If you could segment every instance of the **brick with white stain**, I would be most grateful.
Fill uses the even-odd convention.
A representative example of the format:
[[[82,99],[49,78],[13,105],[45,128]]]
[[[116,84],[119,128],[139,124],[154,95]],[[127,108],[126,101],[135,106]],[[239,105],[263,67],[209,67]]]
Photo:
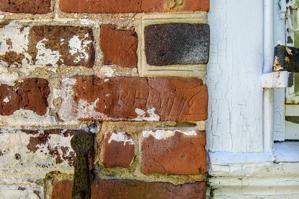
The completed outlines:
[[[29,24],[23,25],[13,21],[10,23],[1,27],[0,30],[0,65],[7,67],[15,67],[27,69],[46,66],[60,66],[64,65],[71,66],[79,66],[92,67],[94,63],[95,52],[93,44],[94,39],[92,29],[87,27],[56,25],[39,25]]]

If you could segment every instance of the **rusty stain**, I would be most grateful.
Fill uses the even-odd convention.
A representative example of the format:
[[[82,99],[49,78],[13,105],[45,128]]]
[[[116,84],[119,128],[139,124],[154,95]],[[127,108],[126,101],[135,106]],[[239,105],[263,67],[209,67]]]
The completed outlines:
[[[273,65],[273,69],[275,72],[278,71],[282,70],[283,68],[281,65],[281,64],[278,57],[276,55],[275,57],[274,64]]]

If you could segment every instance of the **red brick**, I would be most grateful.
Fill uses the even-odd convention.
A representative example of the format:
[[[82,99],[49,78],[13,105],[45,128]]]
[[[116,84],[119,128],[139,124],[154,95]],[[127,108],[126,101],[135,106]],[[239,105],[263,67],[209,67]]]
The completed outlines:
[[[205,144],[206,140],[205,133],[201,132],[196,132],[195,130],[185,131],[174,131],[157,130],[155,131],[143,131],[142,148],[142,167],[143,173],[149,174],[153,173],[170,174],[200,174],[204,175],[206,170],[206,157]]]
[[[56,65],[81,66],[92,67],[94,63],[94,54],[95,52],[93,44],[94,38],[92,29],[88,27],[70,26],[33,26],[30,32],[30,38],[29,51],[33,58],[34,64],[36,64],[36,58],[38,53],[37,44],[42,41],[47,40],[44,42],[46,47],[53,51],[59,52],[60,58],[57,63],[50,63],[46,65]],[[82,43],[87,42],[88,44],[80,49],[72,51],[70,47],[71,40],[77,38],[79,43],[84,44]]]
[[[138,66],[137,65],[137,52],[138,41],[136,33],[132,31],[121,30],[117,30],[113,25],[102,25],[101,28],[100,45],[104,55],[104,63],[105,65],[109,65],[113,64],[125,67],[130,67],[130,68]]]
[[[105,167],[121,167],[125,168],[129,167],[134,158],[135,154],[135,144],[133,138],[128,134],[124,132],[115,132],[111,133],[105,133],[103,143],[102,142],[100,157],[101,161]]]
[[[63,12],[74,13],[127,13],[132,12],[134,13],[141,12],[141,6],[142,0],[88,0],[90,1],[82,0],[61,0],[60,3],[60,8]]]
[[[146,182],[130,180],[97,180],[93,182],[92,189],[92,194],[91,199],[205,199],[206,186],[204,182],[198,182],[186,184],[178,185],[174,185],[170,183],[156,182]],[[72,190],[72,181],[68,180],[57,181],[53,186],[52,195],[52,199],[70,199]]]
[[[162,12],[181,11],[208,11],[209,9],[209,0],[184,0],[180,2],[184,2],[182,4],[178,3],[181,1],[177,0],[143,0],[142,3],[142,8],[143,12]]]
[[[52,195],[51,199],[71,199],[72,197],[72,181],[70,180],[61,180],[59,181],[55,181],[53,184],[52,191],[51,195]]]
[[[201,121],[207,119],[208,97],[207,89],[202,80],[189,78],[168,77],[158,78],[122,77],[117,77],[108,79],[104,79],[93,76],[80,76],[76,78],[76,85],[64,83],[63,90],[73,89],[73,100],[66,94],[63,98],[63,105],[59,113],[60,117],[65,120],[76,117],[83,119],[87,119],[111,121],[127,120],[142,121]]]
[[[181,4],[176,0],[170,0],[172,1],[166,0],[88,0],[90,1],[82,0],[60,0],[60,8],[63,12],[74,13],[130,13],[153,12],[159,12],[182,11],[209,11],[209,0],[183,0],[183,3]]]
[[[16,110],[21,109],[31,110],[35,112],[39,115],[43,115],[47,112],[47,108],[48,104],[47,99],[50,92],[48,85],[48,81],[44,79],[36,78],[29,78],[20,83],[18,83],[15,87],[6,85],[0,85],[0,115],[8,115],[13,114]]]
[[[31,24],[27,26],[25,26],[15,23],[10,23],[10,24],[0,27],[0,31],[3,37],[0,37],[0,43],[5,43],[1,52],[0,53],[0,62],[2,62],[4,66],[20,68],[40,67],[51,66],[80,66],[91,67],[94,65],[95,53],[93,42],[94,42],[93,32],[91,28],[87,27],[73,26],[61,26],[49,25],[35,26]],[[15,40],[16,34],[18,34],[17,38],[20,38]],[[19,40],[23,40],[21,44]],[[18,48],[18,46],[22,46],[22,48]]]
[[[51,12],[51,0],[34,0],[36,1],[30,0],[1,0],[0,7],[0,11],[14,13],[21,13],[40,14],[45,14]]]

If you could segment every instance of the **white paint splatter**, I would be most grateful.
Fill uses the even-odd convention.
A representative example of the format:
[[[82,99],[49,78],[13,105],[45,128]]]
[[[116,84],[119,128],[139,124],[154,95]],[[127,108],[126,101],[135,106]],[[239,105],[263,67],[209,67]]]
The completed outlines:
[[[171,137],[175,136],[175,133],[178,132],[186,136],[197,136],[197,131],[195,130],[188,130],[184,131],[178,130],[156,130],[154,131],[150,130],[147,130],[143,131],[143,137],[145,138],[149,138],[147,137],[153,136],[155,139],[160,140],[164,140]]]
[[[3,100],[4,103],[6,103],[10,102],[11,96],[6,96]]]
[[[134,140],[127,135],[126,134],[125,132],[118,132],[116,133],[112,133],[108,141],[109,145],[112,141],[119,142],[123,142],[124,146],[127,144],[130,145],[135,145]]]
[[[73,36],[69,41],[69,46],[70,50],[69,51],[71,55],[76,55],[75,59],[74,60],[75,63],[78,63],[83,59],[87,60],[89,57],[88,50],[87,52],[88,46],[89,44],[93,42],[90,40],[86,40],[86,37],[87,39],[89,35],[87,34],[85,34],[85,38],[81,40],[78,35]]]
[[[2,129],[0,135],[0,147],[2,154],[0,157],[0,178],[10,177],[19,178],[24,177],[28,178],[30,175],[35,178],[41,177],[42,179],[50,171],[58,170],[62,172],[71,173],[73,169],[70,165],[68,161],[64,161],[60,164],[56,164],[57,156],[66,157],[65,155],[69,155],[72,150],[70,144],[71,136],[64,137],[64,135],[60,134],[56,134],[50,135],[46,143],[44,144],[37,145],[37,151],[34,152],[29,150],[28,147],[31,138],[35,138],[39,136],[42,131],[40,130],[35,134],[29,134],[24,132],[20,130],[8,129]],[[50,149],[54,149],[58,151],[56,155],[50,154]],[[61,150],[64,149],[69,148],[69,151],[66,153]],[[18,158],[16,158],[16,154],[18,154]]]
[[[50,65],[57,66],[58,61],[59,61],[61,56],[59,52],[58,51],[54,51],[51,49],[46,48],[46,42],[49,40],[45,38],[38,42],[36,46],[37,50],[36,63],[34,64],[43,66],[48,65]]]
[[[0,55],[4,56],[7,52],[14,52],[14,53],[23,55],[25,57],[21,60],[22,64],[16,62],[10,65],[12,67],[16,67],[20,66],[24,67],[28,66],[33,63],[32,62],[32,57],[27,53],[29,44],[29,38],[30,26],[24,26],[14,21],[1,28],[0,29]],[[8,65],[8,63],[5,64]]]
[[[46,126],[55,124],[55,120],[56,121],[54,116],[50,116],[47,114],[44,116],[37,115],[34,111],[30,110],[19,109],[12,114],[8,116],[0,116],[0,126],[7,126],[22,127],[23,125],[32,126]]]
[[[148,109],[147,111],[141,110],[143,109],[136,108],[135,111],[137,115],[137,118],[134,119],[134,121],[160,121],[160,116],[154,112],[156,112],[156,109],[154,108]]]
[[[10,72],[5,66],[1,66],[1,62],[0,64],[0,84],[4,84],[12,86],[14,85],[16,80],[17,80],[19,76],[18,73],[14,72]]]

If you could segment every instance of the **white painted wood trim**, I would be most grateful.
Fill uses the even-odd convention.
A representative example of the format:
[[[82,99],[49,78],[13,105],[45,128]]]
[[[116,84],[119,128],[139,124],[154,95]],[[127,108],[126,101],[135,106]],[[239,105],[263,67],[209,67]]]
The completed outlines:
[[[287,88],[288,84],[289,72],[285,71],[280,71],[282,72],[275,72],[267,73],[262,75],[262,87],[265,88]]]
[[[261,85],[261,78],[263,66],[263,1],[259,0],[210,0],[211,7],[209,15],[209,22],[211,30],[211,39],[210,60],[208,66],[207,82],[209,89],[209,118],[207,125],[208,149],[212,151],[247,152],[264,152],[263,131],[263,89]]]

